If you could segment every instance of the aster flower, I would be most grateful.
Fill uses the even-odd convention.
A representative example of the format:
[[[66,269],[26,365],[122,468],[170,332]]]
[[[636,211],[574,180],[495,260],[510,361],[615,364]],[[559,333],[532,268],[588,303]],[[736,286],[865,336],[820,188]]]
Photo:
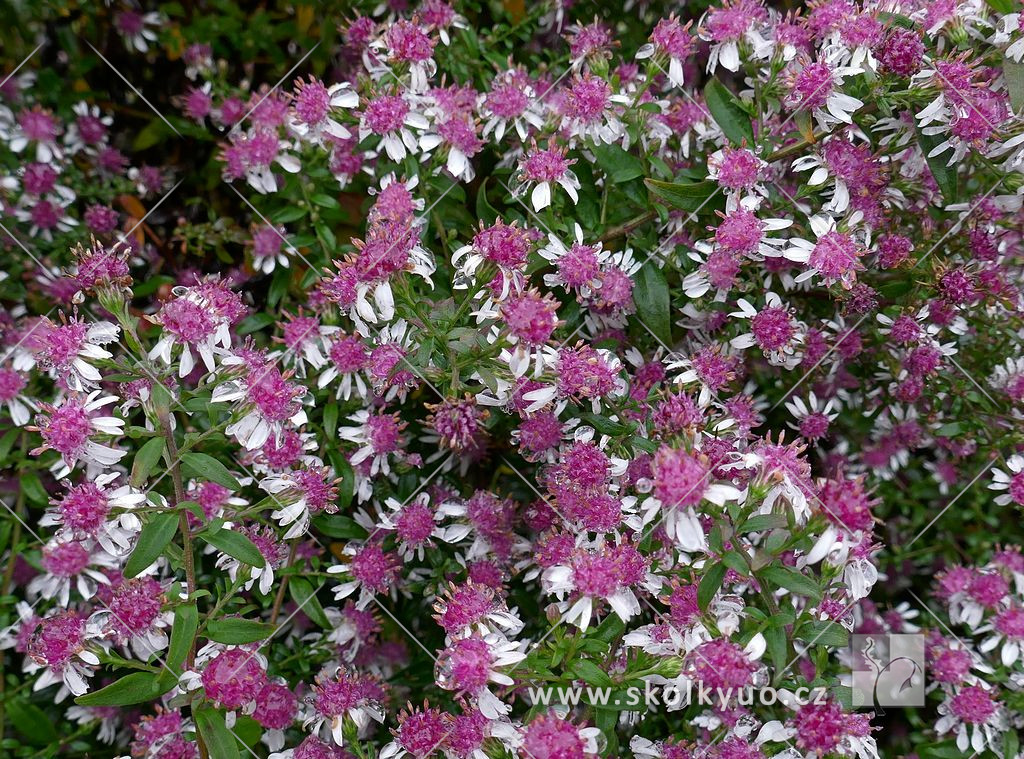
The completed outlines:
[[[327,467],[301,469],[280,474],[273,474],[260,481],[260,488],[270,494],[279,507],[273,516],[282,527],[290,525],[284,537],[285,541],[307,533],[312,514],[323,512],[331,514],[337,512],[337,479],[332,478],[333,472]]]
[[[125,456],[127,451],[115,449],[91,440],[92,435],[118,436],[123,434],[124,420],[111,416],[104,416],[97,413],[103,408],[117,402],[118,398],[111,395],[103,395],[101,390],[94,390],[86,396],[70,396],[58,405],[40,404],[42,411],[37,417],[37,427],[31,428],[39,431],[43,439],[43,445],[33,450],[32,455],[38,455],[47,450],[54,450],[60,454],[62,460],[53,466],[57,477],[66,477],[79,461],[85,462],[89,470],[102,469],[112,466]]]
[[[508,129],[514,129],[520,140],[525,141],[530,131],[540,129],[545,122],[537,102],[537,93],[533,80],[520,68],[514,68],[498,73],[491,82],[490,89],[482,98],[479,109],[485,120],[482,133],[486,139],[493,133],[494,139],[500,142]]]
[[[447,543],[456,543],[470,534],[469,525],[453,525],[446,527],[441,525],[445,517],[444,513],[430,506],[430,494],[420,493],[406,504],[394,498],[387,498],[378,520],[374,523],[370,520],[364,525],[371,533],[380,530],[393,531],[396,537],[403,561],[410,562],[414,557],[423,560],[426,549],[436,547],[435,540]]]
[[[244,178],[251,187],[261,193],[266,194],[276,192],[278,187],[278,181],[274,174],[275,166],[289,173],[297,173],[301,168],[301,163],[296,157],[286,152],[287,144],[281,141],[276,132],[263,128],[255,128],[245,132],[236,129],[230,133],[229,142],[222,150],[222,159],[224,163],[223,175],[228,182]]]
[[[317,381],[317,385],[321,390],[340,378],[335,395],[340,400],[348,400],[354,397],[367,399],[369,392],[366,371],[370,364],[370,355],[367,345],[359,334],[350,335],[343,332],[334,332],[326,349],[327,359]]]
[[[632,588],[641,586],[650,592],[657,588],[657,579],[648,574],[648,560],[628,542],[596,550],[576,549],[570,557],[568,563],[546,569],[541,578],[546,592],[556,595],[560,600],[562,620],[576,625],[583,631],[588,630],[597,602],[605,601],[623,622],[627,622],[642,610]]]
[[[68,484],[68,492],[60,498],[49,500],[52,505],[39,521],[40,526],[55,526],[58,530],[57,535],[65,538],[79,540],[88,539],[95,540],[107,554],[122,555],[131,547],[133,538],[142,530],[142,523],[132,511],[145,502],[145,494],[127,484],[111,489],[107,488],[121,476],[119,472],[106,472],[89,481],[85,481],[75,485]]]
[[[320,145],[328,137],[347,139],[351,133],[332,114],[337,109],[356,109],[359,104],[359,96],[346,81],[328,86],[321,81],[311,76],[308,81],[297,78],[292,96],[291,119],[288,126],[300,139]]]
[[[195,366],[193,351],[197,353],[208,371],[212,373],[216,369],[215,355],[222,354],[231,347],[230,326],[241,318],[245,311],[237,295],[215,280],[190,287],[177,287],[174,291],[174,298],[164,303],[159,312],[151,320],[163,327],[163,333],[148,354],[149,359],[159,358],[166,364],[171,365],[173,348],[180,344],[181,351],[178,370],[179,377],[185,377],[191,373]]]
[[[534,719],[522,728],[522,740],[519,756],[525,759],[532,757],[550,757],[561,751],[572,751],[576,757],[598,756],[601,732],[598,728],[578,726],[552,712],[548,712]]]
[[[284,565],[288,556],[288,548],[272,529],[266,525],[258,526],[241,526],[237,531],[246,536],[257,548],[265,560],[263,566],[247,566],[237,559],[223,552],[219,553],[216,564],[219,569],[225,569],[233,583],[240,576],[246,576],[243,586],[247,591],[257,583],[261,593],[268,594],[273,587],[274,579],[274,570]]]
[[[462,584],[449,583],[435,601],[433,607],[436,613],[433,617],[444,630],[448,639],[453,639],[473,634],[486,635],[492,632],[497,632],[513,636],[519,633],[524,626],[515,609],[510,610],[504,599],[491,588],[470,580]]]
[[[325,673],[319,674],[310,699],[310,711],[302,726],[316,735],[325,734],[339,746],[344,745],[344,721],[347,716],[352,721],[361,735],[368,728],[372,721],[383,722],[384,714],[382,705],[384,690],[377,680],[370,676],[350,672],[338,667],[331,676]]]
[[[790,72],[790,86],[786,101],[790,108],[811,113],[823,131],[829,131],[832,126],[841,123],[852,124],[852,114],[865,105],[861,101],[841,91],[844,78],[861,73],[861,69],[853,66],[837,66],[829,59],[810,62]]]
[[[168,631],[174,619],[174,611],[160,611],[164,600],[164,588],[159,581],[150,577],[138,577],[115,584],[104,602],[104,608],[90,616],[89,624],[100,631],[99,635],[114,642],[144,660],[167,647],[169,640]]]
[[[150,27],[159,26],[165,21],[162,14],[158,12],[141,13],[133,9],[126,9],[118,12],[114,20],[114,25],[118,33],[122,38],[127,49],[143,53],[149,52],[149,45],[157,40],[157,33]]]
[[[360,594],[356,602],[356,608],[360,610],[365,609],[373,600],[376,595],[393,593],[398,572],[401,565],[398,556],[384,549],[379,543],[369,542],[361,546],[350,542],[344,550],[349,563],[333,565],[327,569],[328,573],[349,577],[334,589],[336,600],[346,598],[359,589]]]
[[[100,585],[110,583],[106,572],[118,568],[118,557],[110,555],[100,546],[73,540],[54,539],[43,546],[41,564],[43,572],[32,579],[26,589],[31,596],[38,595],[45,599],[55,599],[58,605],[65,608],[69,606],[71,588],[75,588],[82,600],[89,600],[94,597]]]
[[[88,690],[87,679],[93,676],[100,662],[95,653],[91,650],[86,620],[75,611],[63,611],[43,618],[37,618],[29,624],[26,653],[25,670],[30,674],[42,671],[32,687],[37,691],[57,683],[62,685],[54,699],[59,703],[69,694],[79,697]]]
[[[696,513],[696,507],[706,500],[720,507],[730,501],[741,501],[744,492],[731,485],[715,482],[715,468],[725,463],[721,458],[710,460],[707,455],[662,446],[655,455],[652,494],[640,504],[640,520],[631,520],[631,526],[638,531],[652,529],[656,519],[663,525],[666,532],[685,551],[703,550],[706,546],[706,537]]]
[[[698,28],[701,38],[713,43],[708,58],[707,71],[713,74],[719,64],[730,71],[737,72],[741,63],[741,44],[747,45],[756,58],[767,57],[771,46],[769,42],[761,37],[758,28],[767,18],[767,12],[759,0],[737,0],[724,3],[722,7],[710,9],[701,19]]]
[[[250,374],[218,384],[214,389],[211,399],[213,403],[241,401],[240,410],[235,413],[234,419],[225,429],[225,433],[234,437],[249,451],[262,447],[272,437],[278,441],[287,424],[297,427],[307,422],[306,413],[301,404],[307,392],[304,386],[289,382],[290,373],[283,373],[263,359],[258,359],[249,368]]]
[[[14,369],[0,368],[0,402],[6,407],[12,422],[18,427],[24,426],[30,421],[33,411],[37,410],[37,404],[22,392],[26,386],[26,381],[22,373]]]
[[[801,359],[800,349],[804,341],[805,327],[793,317],[791,310],[784,305],[780,297],[774,293],[768,292],[765,297],[765,307],[759,310],[742,297],[736,302],[741,310],[730,314],[733,317],[750,320],[750,331],[732,339],[730,345],[741,350],[756,346],[760,348],[771,363],[790,369],[798,365]]]
[[[668,60],[668,79],[675,87],[682,87],[685,83],[683,65],[693,52],[694,41],[689,32],[690,22],[683,26],[673,13],[668,17],[660,19],[649,37],[650,41],[639,48],[635,58],[642,60],[654,57],[655,61]]]
[[[287,241],[284,226],[272,226],[262,223],[253,229],[250,243],[253,267],[264,274],[271,274],[277,266],[289,267],[291,259],[289,254],[293,248]]]
[[[534,210],[538,212],[551,205],[553,185],[558,185],[568,194],[575,205],[578,201],[578,191],[581,185],[574,172],[569,168],[576,160],[565,158],[566,150],[549,144],[547,148],[539,148],[534,141],[531,148],[527,150],[520,162],[518,178],[520,183],[515,190],[517,195],[525,194],[526,188],[532,185],[531,202]]]
[[[96,388],[101,378],[100,372],[91,362],[112,358],[112,353],[101,346],[117,341],[120,331],[119,327],[107,321],[89,323],[73,315],[69,321],[62,313],[62,323],[58,325],[45,318],[33,346],[34,351],[41,366],[49,370],[52,377],[62,379],[70,389],[81,392]]]
[[[379,136],[382,149],[392,161],[401,162],[407,154],[416,154],[418,150],[418,140],[411,130],[424,131],[429,127],[429,121],[420,113],[413,109],[408,101],[401,94],[381,94],[368,101],[363,110],[360,121],[359,132],[360,141],[365,140],[372,135]]]
[[[555,265],[556,272],[545,274],[544,283],[549,287],[562,287],[569,291],[573,291],[583,298],[590,297],[601,284],[602,267],[609,259],[609,254],[603,250],[601,241],[591,245],[584,244],[584,233],[578,222],[574,227],[574,239],[571,246],[567,246],[552,233],[548,237],[549,243],[539,251],[543,258]]]
[[[515,681],[501,670],[523,661],[526,657],[520,645],[494,632],[483,636],[476,635],[455,639],[437,656],[435,680],[440,687],[463,694],[489,719],[499,718],[511,711],[511,707],[504,703],[489,690],[489,683],[507,686],[515,685]]]
[[[991,468],[992,479],[987,488],[1000,493],[993,499],[997,505],[1005,506],[1013,502],[1024,506],[1024,455],[1015,454],[1006,459],[1006,472],[1001,468]]]
[[[1005,707],[994,698],[990,688],[979,684],[966,686],[957,690],[951,690],[946,694],[946,698],[938,707],[940,717],[935,726],[936,731],[941,735],[951,732],[956,734],[956,747],[963,752],[971,750],[979,753],[989,748],[997,748],[1002,740],[1002,733],[1007,729]]]

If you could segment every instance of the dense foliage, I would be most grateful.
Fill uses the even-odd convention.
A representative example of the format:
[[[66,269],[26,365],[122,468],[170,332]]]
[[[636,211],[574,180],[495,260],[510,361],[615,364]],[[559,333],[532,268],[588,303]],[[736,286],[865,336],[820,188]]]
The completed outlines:
[[[1024,435],[1024,211],[1024,18],[1011,0],[818,0],[803,7],[739,0],[716,4],[521,2],[265,3],[249,8],[220,0],[134,4],[5,1],[0,96],[0,626],[0,756],[532,759],[829,757],[1019,757],[1024,714]],[[921,633],[927,662],[925,705],[874,711],[853,697],[850,634]],[[667,691],[710,686],[715,702],[670,702]]]

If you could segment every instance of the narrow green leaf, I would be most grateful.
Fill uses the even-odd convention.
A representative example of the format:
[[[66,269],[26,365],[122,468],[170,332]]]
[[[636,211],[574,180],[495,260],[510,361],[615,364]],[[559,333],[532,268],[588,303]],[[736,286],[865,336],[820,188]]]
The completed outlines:
[[[591,661],[585,659],[581,659],[573,663],[570,670],[574,675],[588,684],[603,687],[611,687],[613,683],[609,675]]]
[[[187,476],[209,480],[235,491],[241,490],[241,485],[237,480],[221,462],[209,455],[195,452],[189,452],[182,455],[182,467]]]
[[[616,184],[626,182],[645,175],[645,165],[640,159],[624,150],[618,144],[600,144],[591,148],[599,166],[605,171],[611,181]]]
[[[177,532],[179,520],[177,513],[162,512],[152,514],[140,533],[135,547],[125,566],[123,573],[125,577],[130,578],[134,577],[151,565],[160,555]]]
[[[276,626],[258,621],[236,618],[224,618],[209,621],[204,631],[206,637],[217,642],[232,645],[239,645],[264,640],[274,633]]]
[[[934,135],[926,135],[919,128],[918,133],[918,142],[924,154],[930,170],[939,188],[944,200],[948,204],[957,202],[958,194],[958,186],[957,163],[947,167],[950,148],[937,155],[930,157],[930,153],[942,142],[942,137]]]
[[[787,663],[788,651],[786,631],[783,626],[770,626],[762,632],[765,639],[768,653],[775,675],[780,674],[784,669]]]
[[[17,730],[30,742],[35,745],[44,745],[56,739],[57,735],[56,730],[51,720],[41,708],[25,700],[18,698],[12,698],[5,701],[4,708],[7,717]]]
[[[122,706],[143,703],[158,698],[174,686],[176,679],[161,679],[157,673],[147,672],[134,672],[100,689],[83,695],[75,699],[76,703],[82,706]]]
[[[1009,59],[1004,59],[1003,64],[1003,69],[1004,79],[1006,83],[1012,109],[1016,112],[1020,112],[1024,105],[1024,64],[1013,61]]]
[[[648,261],[636,274],[633,297],[637,310],[637,318],[667,347],[671,342],[670,296],[668,285],[663,272],[653,261]]]
[[[305,615],[317,625],[325,629],[331,629],[332,625],[323,608],[315,595],[315,591],[310,581],[301,577],[291,577],[288,586],[292,598]]]
[[[44,505],[48,503],[48,495],[37,474],[32,471],[23,471],[19,477],[21,488],[28,500],[33,503]]]
[[[181,669],[194,642],[198,626],[198,611],[195,602],[180,605],[174,608],[174,620],[172,626],[168,651],[166,659],[167,668],[176,674],[180,674]]]
[[[206,707],[194,710],[193,715],[199,733],[202,737],[211,758],[222,759],[240,759],[240,753],[236,739],[226,727],[224,715],[216,709]]]
[[[644,183],[653,195],[669,207],[686,211],[695,212],[702,210],[713,211],[713,205],[709,199],[719,192],[719,186],[715,183],[707,180],[698,182],[675,183],[647,178]]]
[[[812,578],[790,568],[776,565],[767,567],[759,573],[762,578],[777,586],[785,589],[799,596],[811,598],[816,601],[820,600],[822,596],[818,583]]]
[[[330,515],[322,514],[314,518],[313,525],[318,531],[330,538],[341,540],[364,540],[369,533],[350,516],[338,514]]]
[[[337,402],[330,402],[324,407],[323,422],[323,428],[328,438],[333,438],[335,432],[337,428],[337,424],[339,412],[339,408]]]
[[[845,628],[833,622],[826,621],[824,622],[812,622],[801,626],[796,634],[797,638],[810,644],[836,648],[848,646],[849,636]]]
[[[735,95],[716,79],[711,79],[704,88],[705,101],[712,116],[725,135],[734,143],[739,144],[745,140],[748,145],[754,145],[754,134],[750,116]]]
[[[238,560],[253,567],[263,567],[267,561],[253,542],[244,535],[231,529],[222,529],[214,532],[204,531],[198,536],[210,545]]]
[[[163,437],[153,437],[140,447],[135,456],[130,477],[130,484],[136,487],[140,487],[147,482],[150,473],[163,455],[165,441]]]
[[[275,224],[284,224],[296,221],[305,217],[308,212],[308,208],[295,204],[289,204],[284,208],[270,216]]]
[[[785,528],[787,525],[787,520],[785,516],[778,514],[763,514],[750,517],[740,525],[737,531],[741,534],[752,532],[760,532],[780,528]]]
[[[709,567],[707,572],[701,579],[698,586],[698,602],[699,606],[702,610],[706,610],[709,604],[721,586],[727,569],[724,563],[716,562]]]
[[[475,206],[476,216],[488,224],[493,224],[499,216],[498,212],[489,201],[486,194],[488,178],[484,178],[481,182],[480,186],[477,192]]]

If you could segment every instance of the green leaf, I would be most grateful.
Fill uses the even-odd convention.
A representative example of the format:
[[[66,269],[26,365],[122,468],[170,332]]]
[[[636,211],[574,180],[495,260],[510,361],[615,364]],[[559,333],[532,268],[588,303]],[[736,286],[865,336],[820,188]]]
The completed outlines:
[[[199,733],[202,737],[211,758],[222,759],[241,759],[236,739],[226,727],[224,715],[216,709],[207,707],[194,710],[193,715]]]
[[[275,323],[276,319],[272,314],[266,313],[257,313],[249,316],[242,320],[237,326],[236,331],[239,335],[247,335],[269,326]]]
[[[271,215],[271,220],[276,224],[284,224],[297,221],[305,217],[308,212],[308,208],[296,204],[292,204]]]
[[[19,479],[22,491],[30,502],[45,505],[48,503],[48,495],[37,474],[31,471],[25,471],[20,474]]]
[[[926,135],[918,128],[918,142],[925,156],[930,170],[939,188],[944,200],[948,205],[957,202],[958,192],[958,186],[957,163],[947,166],[949,148],[941,154],[932,157],[928,156],[943,140],[939,135]]]
[[[334,197],[325,193],[316,193],[311,196],[311,201],[317,205],[325,208],[336,209],[340,207],[338,200]]]
[[[339,514],[330,515],[322,514],[313,519],[313,525],[321,533],[331,538],[341,540],[362,540],[367,538],[368,532],[351,517]]]
[[[716,79],[711,79],[704,88],[705,101],[712,116],[725,135],[734,143],[739,144],[745,140],[748,145],[754,145],[754,134],[750,116],[735,95]]]
[[[816,601],[820,600],[822,596],[818,583],[813,579],[791,568],[780,566],[768,566],[760,572],[760,576],[775,585],[785,589],[799,596],[811,598]]]
[[[795,637],[813,645],[818,645],[835,648],[841,648],[848,645],[849,636],[845,628],[833,622],[827,621],[823,622],[812,622],[801,626]]]
[[[768,653],[771,661],[774,672],[777,675],[782,673],[787,663],[788,651],[786,631],[783,626],[770,626],[761,633],[765,639]]]
[[[954,741],[950,740],[939,743],[924,744],[917,747],[916,752],[921,759],[964,759],[965,753],[959,750],[956,746]]]
[[[1024,107],[1024,64],[1013,61],[1009,59],[1004,59],[1003,64],[1003,71],[1012,109],[1017,113]]]
[[[266,563],[266,559],[252,541],[244,535],[231,529],[221,529],[214,532],[204,531],[198,535],[206,542],[226,554],[240,561],[253,567],[263,567]]]
[[[323,428],[328,438],[333,438],[336,431],[339,411],[338,404],[334,402],[330,402],[324,407],[323,422]]]
[[[725,576],[727,568],[724,563],[716,562],[710,566],[707,572],[701,579],[698,586],[698,602],[699,606],[702,610],[706,610],[711,601],[721,586]]]
[[[1017,757],[1019,750],[1019,737],[1017,731],[1013,729],[1009,729],[1004,735],[1003,748],[1003,757]]]
[[[175,535],[178,528],[179,518],[176,513],[161,512],[152,514],[140,533],[135,548],[125,565],[123,573],[125,577],[130,578],[134,577],[151,565],[160,555]]]
[[[710,203],[709,199],[719,192],[719,186],[714,182],[706,180],[698,182],[680,183],[673,183],[647,178],[644,183],[653,195],[669,207],[686,211],[695,212],[709,207]]]
[[[237,480],[221,462],[211,456],[201,453],[189,452],[182,455],[182,467],[187,476],[208,480],[228,488],[234,492],[241,489],[241,485]]]
[[[649,261],[637,272],[633,297],[637,310],[637,317],[666,347],[672,342],[671,328],[669,288],[663,272],[653,261]]]
[[[181,669],[194,642],[198,626],[198,611],[195,602],[180,605],[174,608],[174,617],[170,637],[170,642],[166,658],[167,669],[176,674],[180,674]]]
[[[778,514],[762,514],[750,517],[739,526],[737,532],[741,534],[753,532],[760,532],[780,528],[785,528],[788,524],[785,516]]]
[[[611,420],[605,417],[588,411],[589,412],[582,412],[577,415],[582,421],[591,426],[600,434],[613,436],[617,437],[629,434],[637,428],[634,424],[625,424],[621,422]]]
[[[500,214],[489,201],[486,194],[488,178],[484,178],[481,182],[480,186],[477,192],[475,206],[476,216],[488,224],[493,224]]]
[[[606,173],[611,181],[617,184],[644,176],[645,172],[645,165],[640,159],[624,150],[617,144],[600,144],[591,148],[598,164]]]
[[[291,577],[288,586],[292,598],[301,610],[309,619],[322,628],[329,629],[333,627],[322,606],[317,598],[311,582],[305,578],[299,577]]]
[[[172,688],[176,682],[176,678],[161,678],[157,673],[147,672],[134,672],[100,689],[76,698],[75,702],[82,706],[122,706],[143,703],[159,697]]]
[[[209,621],[204,631],[205,637],[220,643],[235,645],[250,643],[263,640],[271,636],[277,628],[273,625],[257,621],[238,618],[223,618]]]
[[[988,5],[1000,15],[1007,15],[1016,11],[1015,3],[1014,0],[986,0]]]
[[[54,726],[47,714],[39,707],[25,700],[12,698],[5,701],[4,708],[7,717],[19,732],[34,745],[45,745],[58,737]]]
[[[610,676],[590,660],[581,659],[573,663],[570,669],[571,673],[588,684],[603,687],[611,687],[613,683]]]
[[[136,487],[140,487],[147,482],[150,473],[161,457],[164,451],[165,441],[163,437],[153,437],[140,447],[135,456],[130,477],[130,484]]]

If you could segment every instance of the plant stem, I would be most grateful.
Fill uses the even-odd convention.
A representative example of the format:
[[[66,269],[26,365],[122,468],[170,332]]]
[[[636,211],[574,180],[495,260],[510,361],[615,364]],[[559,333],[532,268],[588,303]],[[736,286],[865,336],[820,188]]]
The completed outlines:
[[[160,410],[157,415],[166,439],[166,454],[170,465],[174,492],[171,499],[172,506],[176,507],[185,501],[183,482],[177,445],[171,424],[172,416],[168,410]],[[187,512],[183,509],[179,515],[179,531],[182,537],[183,563],[186,575],[187,590],[190,598],[196,591],[196,580],[193,548]],[[201,759],[209,759],[209,754],[202,737],[197,730],[195,737],[199,753]],[[191,669],[195,661],[195,640],[192,640],[186,659],[187,667]]]
[[[657,210],[651,209],[618,226],[609,230],[600,238],[602,242],[607,242],[629,234],[636,229],[657,217]]]

